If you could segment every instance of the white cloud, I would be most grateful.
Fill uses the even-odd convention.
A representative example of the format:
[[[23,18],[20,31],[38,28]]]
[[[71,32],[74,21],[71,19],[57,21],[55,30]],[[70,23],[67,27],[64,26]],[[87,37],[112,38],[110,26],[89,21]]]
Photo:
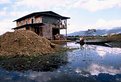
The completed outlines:
[[[11,20],[12,19],[6,20],[8,19],[0,21],[0,35],[8,31],[13,31],[11,29],[16,26],[15,25]]]
[[[58,8],[61,7],[69,7],[66,5],[69,5],[71,3],[67,0],[51,0],[53,1],[47,0],[19,0],[16,4],[16,6],[25,6],[29,8],[33,8],[42,9],[46,10],[45,9],[57,8],[58,6]]]
[[[7,14],[7,12],[5,11],[0,11],[0,16],[3,17],[1,16],[6,16]]]
[[[72,8],[80,8],[85,9],[92,12],[96,12],[95,11],[107,9],[115,7],[120,7],[121,9],[121,0],[68,0],[70,1],[66,0],[52,0],[50,3],[50,0],[20,0],[16,2],[16,6],[24,6],[30,8],[34,8],[46,10],[44,9],[50,9],[54,8],[52,9],[56,8],[54,9],[58,8],[56,9],[61,8],[67,8],[65,9]]]
[[[0,17],[3,17],[1,18],[0,19],[1,19],[0,22],[0,35],[8,31],[14,31],[11,29],[17,26],[15,24],[17,23],[13,22],[15,19],[16,19],[29,13],[28,11],[22,11],[24,12],[17,11],[13,11],[8,13],[8,11],[2,10],[4,11],[0,11]]]
[[[5,4],[10,3],[10,0],[0,0],[0,4]]]
[[[121,7],[121,0],[80,0],[76,2],[73,6],[73,7],[85,9],[92,12],[96,12],[95,11],[107,9],[115,7]]]
[[[95,28],[106,29],[110,29],[116,27],[121,27],[121,20],[111,20],[107,21],[103,19],[99,19],[94,26]]]
[[[30,12],[26,11],[20,12],[22,11],[12,11],[14,12],[10,12],[9,15],[15,19],[11,20],[12,21],[19,18],[28,14],[30,14]]]

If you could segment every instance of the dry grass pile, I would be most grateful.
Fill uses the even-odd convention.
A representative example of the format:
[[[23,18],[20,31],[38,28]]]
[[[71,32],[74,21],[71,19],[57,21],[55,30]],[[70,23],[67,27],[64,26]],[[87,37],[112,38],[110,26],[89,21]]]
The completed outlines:
[[[0,55],[29,55],[27,56],[34,54],[45,54],[54,52],[57,46],[55,45],[45,38],[37,35],[37,34],[31,31],[16,31],[14,32],[8,32],[0,36]]]

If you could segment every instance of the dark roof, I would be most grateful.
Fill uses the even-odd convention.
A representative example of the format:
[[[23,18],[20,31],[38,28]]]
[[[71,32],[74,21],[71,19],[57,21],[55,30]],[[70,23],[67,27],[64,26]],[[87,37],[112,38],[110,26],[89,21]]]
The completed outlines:
[[[36,16],[49,16],[58,18],[63,19],[70,19],[70,17],[68,17],[62,16],[52,11],[46,11],[42,12],[35,12],[27,15],[13,21],[19,21],[29,17]]]
[[[32,26],[41,26],[45,24],[42,23],[36,23],[32,24],[27,24],[20,26],[19,26],[11,29],[15,29],[13,30],[18,29],[25,27]]]

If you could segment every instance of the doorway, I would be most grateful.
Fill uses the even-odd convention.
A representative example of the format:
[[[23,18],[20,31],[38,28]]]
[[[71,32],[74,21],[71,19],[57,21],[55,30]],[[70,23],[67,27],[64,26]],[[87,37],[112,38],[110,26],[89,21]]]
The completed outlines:
[[[60,30],[57,28],[53,28],[52,30],[52,34],[54,41],[56,39],[55,36],[55,35],[60,34]]]
[[[42,27],[35,27],[35,33],[41,36],[43,35],[42,32]]]

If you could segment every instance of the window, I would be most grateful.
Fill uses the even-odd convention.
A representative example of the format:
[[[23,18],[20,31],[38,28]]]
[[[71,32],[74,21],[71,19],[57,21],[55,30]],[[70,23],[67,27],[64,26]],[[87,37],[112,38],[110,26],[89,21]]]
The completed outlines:
[[[34,23],[34,19],[32,17],[31,23],[33,24]]]
[[[28,24],[27,20],[26,23],[27,24]]]

